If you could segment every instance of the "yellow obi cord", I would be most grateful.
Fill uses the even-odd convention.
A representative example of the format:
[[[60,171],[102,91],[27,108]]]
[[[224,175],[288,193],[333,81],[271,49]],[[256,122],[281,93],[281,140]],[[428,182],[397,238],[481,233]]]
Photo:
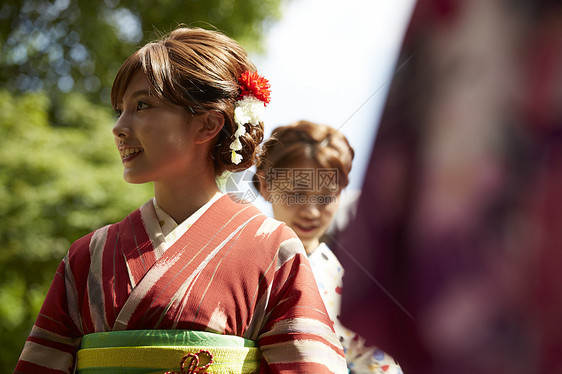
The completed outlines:
[[[83,337],[80,349],[77,354],[77,372],[81,374],[124,373],[128,374],[173,373],[215,373],[219,374],[234,373],[252,373],[258,371],[261,358],[261,353],[255,342],[240,337],[195,331],[177,330],[131,330],[125,331],[108,332],[89,334]]]

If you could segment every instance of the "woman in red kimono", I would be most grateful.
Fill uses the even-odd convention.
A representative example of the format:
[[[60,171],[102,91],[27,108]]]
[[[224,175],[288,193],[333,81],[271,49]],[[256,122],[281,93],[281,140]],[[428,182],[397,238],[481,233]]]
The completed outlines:
[[[40,313],[21,354],[15,373],[157,373],[172,372],[193,373],[306,372],[310,373],[347,372],[343,353],[319,294],[304,249],[295,234],[283,224],[265,216],[252,206],[235,203],[219,192],[215,179],[224,172],[247,169],[255,162],[258,145],[263,139],[262,111],[269,100],[269,85],[255,70],[245,51],[233,40],[217,32],[193,28],[179,28],[159,41],[146,45],[131,55],[120,68],[113,85],[111,99],[118,118],[113,130],[116,144],[124,166],[124,179],[131,183],[154,182],[155,197],[120,222],[99,229],[75,242],[60,265]]]

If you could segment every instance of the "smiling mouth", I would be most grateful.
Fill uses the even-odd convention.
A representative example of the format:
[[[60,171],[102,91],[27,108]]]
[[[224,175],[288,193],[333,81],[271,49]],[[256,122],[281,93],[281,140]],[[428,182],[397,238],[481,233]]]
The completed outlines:
[[[295,228],[296,227],[301,231],[305,233],[309,233],[317,229],[318,226],[302,226],[298,224],[295,224]]]
[[[119,149],[119,151],[121,158],[123,162],[129,161],[143,152],[143,148],[126,148],[122,149]]]

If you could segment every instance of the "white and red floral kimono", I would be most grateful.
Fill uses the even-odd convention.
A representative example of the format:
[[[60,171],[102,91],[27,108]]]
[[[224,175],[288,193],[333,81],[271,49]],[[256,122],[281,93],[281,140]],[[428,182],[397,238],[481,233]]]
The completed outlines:
[[[336,333],[337,333],[343,346],[350,374],[403,374],[402,369],[394,359],[382,350],[374,346],[365,346],[365,340],[359,335],[343,326],[338,319],[341,312],[341,304],[344,270],[338,259],[325,243],[322,243],[310,254],[309,259],[311,267],[317,283],[322,298],[326,306],[328,313],[332,319]]]
[[[179,236],[176,229],[167,235],[162,231],[164,225],[154,200],[149,201],[122,221],[99,229],[75,242],[60,265],[36,322],[27,340],[14,373],[70,373],[74,370],[76,353],[82,336],[94,332],[123,330],[180,329],[207,331],[238,336],[257,341],[262,353],[260,372],[347,373],[344,355],[320,296],[305,252],[300,241],[284,224],[267,217],[250,204],[236,204],[226,194],[214,199],[176,228],[185,231]]]

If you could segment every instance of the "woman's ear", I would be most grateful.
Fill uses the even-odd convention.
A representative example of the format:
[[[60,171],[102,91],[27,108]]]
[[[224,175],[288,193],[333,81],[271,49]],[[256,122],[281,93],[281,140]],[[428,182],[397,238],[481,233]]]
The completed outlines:
[[[214,139],[217,135],[222,129],[225,123],[225,119],[222,113],[218,111],[213,110],[198,115],[194,117],[194,121],[196,119],[199,125],[198,131],[195,136],[195,144],[202,144]]]

